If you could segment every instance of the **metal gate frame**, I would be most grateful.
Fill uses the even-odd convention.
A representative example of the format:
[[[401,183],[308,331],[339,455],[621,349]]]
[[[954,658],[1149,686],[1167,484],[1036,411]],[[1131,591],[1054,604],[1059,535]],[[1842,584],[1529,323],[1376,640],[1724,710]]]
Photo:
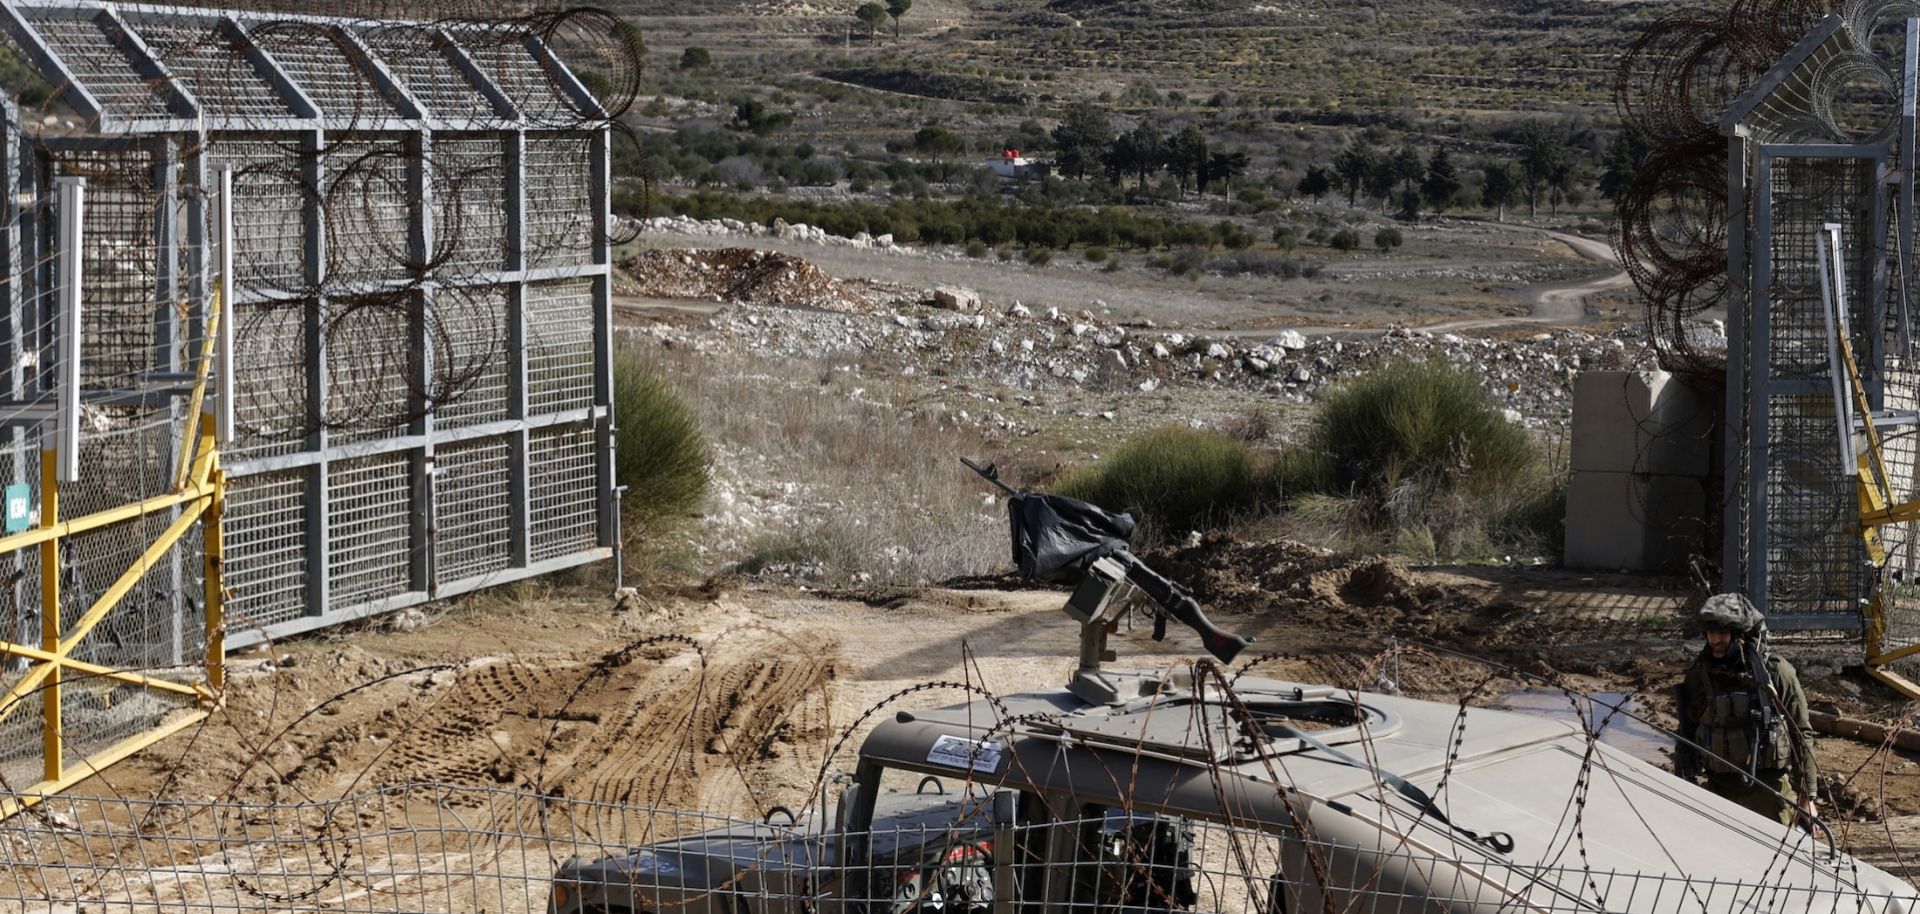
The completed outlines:
[[[1831,377],[1777,378],[1772,368],[1777,346],[1773,308],[1784,301],[1775,287],[1774,246],[1778,230],[1771,180],[1781,160],[1853,160],[1868,168],[1867,198],[1856,203],[1871,229],[1866,242],[1866,262],[1852,265],[1864,274],[1854,328],[1865,336],[1863,378],[1876,409],[1882,407],[1885,314],[1889,149],[1886,144],[1749,144],[1736,137],[1729,149],[1737,160],[1751,152],[1752,227],[1747,233],[1736,220],[1732,237],[1750,236],[1752,250],[1730,249],[1730,271],[1738,269],[1743,255],[1750,257],[1749,307],[1739,326],[1729,321],[1728,454],[1745,454],[1744,491],[1729,477],[1727,508],[1726,540],[1730,560],[1723,563],[1724,587],[1748,594],[1774,629],[1860,630],[1861,612],[1873,585],[1870,576],[1859,575],[1844,609],[1822,610],[1798,604],[1778,605],[1769,556],[1791,519],[1778,518],[1769,484],[1778,434],[1792,434],[1775,415],[1775,397],[1807,397],[1831,402]],[[1865,566],[1865,555],[1852,526],[1835,526],[1831,532],[1834,547],[1862,553],[1843,566],[1859,569]],[[1850,486],[1834,506],[1835,517],[1850,523],[1856,514]],[[1729,208],[1738,215],[1744,210],[1744,200],[1735,198]],[[1830,449],[1830,431],[1824,431],[1817,446]],[[1742,171],[1730,167],[1730,191]],[[1793,531],[1803,535],[1820,531]]]

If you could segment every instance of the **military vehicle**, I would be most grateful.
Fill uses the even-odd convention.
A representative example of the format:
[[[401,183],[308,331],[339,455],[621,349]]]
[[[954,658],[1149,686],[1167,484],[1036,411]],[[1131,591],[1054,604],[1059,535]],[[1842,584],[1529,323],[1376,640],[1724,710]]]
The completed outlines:
[[[1108,635],[1144,589],[1150,612],[1175,604],[1222,664],[1247,642],[1216,630],[1182,589],[1156,577],[1123,548],[1131,520],[1070,499],[1014,492],[1010,506],[1017,563],[1038,577],[1064,570],[1082,576],[1064,608],[1082,626],[1080,666],[1065,687],[899,713],[875,726],[859,750],[857,768],[820,809],[671,838],[603,859],[566,861],[553,878],[551,914],[840,914],[846,912],[1005,914],[1016,911],[1228,911],[1279,914],[1446,911],[1793,912],[1915,913],[1920,903],[1913,886],[1836,851],[1831,840],[1759,816],[1591,737],[1571,722],[1321,685],[1226,675],[1212,660],[1152,674],[1109,671]]]

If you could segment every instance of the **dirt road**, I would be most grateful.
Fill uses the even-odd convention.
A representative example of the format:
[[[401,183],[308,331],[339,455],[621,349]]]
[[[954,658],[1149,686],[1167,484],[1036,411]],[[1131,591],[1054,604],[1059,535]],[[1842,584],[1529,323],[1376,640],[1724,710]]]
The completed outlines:
[[[1319,263],[1322,274],[1285,279],[1266,274],[1266,267],[1234,275],[1234,267],[1211,268],[1186,278],[1147,265],[1151,255],[1114,252],[1104,263],[1086,263],[1078,251],[1058,251],[1046,266],[1032,266],[1018,259],[968,258],[951,249],[894,250],[817,244],[763,236],[647,235],[642,242],[652,248],[748,247],[800,257],[840,280],[868,286],[876,300],[913,299],[934,285],[952,285],[975,289],[990,307],[1003,308],[1018,301],[1038,311],[1052,306],[1071,314],[1084,310],[1114,322],[1150,322],[1171,330],[1216,333],[1235,328],[1335,330],[1399,325],[1422,326],[1441,321],[1507,323],[1515,304],[1508,290],[1534,276],[1555,278],[1535,288],[1545,293],[1565,284],[1558,279],[1578,272],[1586,259],[1603,252],[1605,246],[1569,235],[1554,237],[1565,244],[1541,244],[1542,231],[1522,226],[1457,220],[1417,229],[1407,247],[1389,254],[1285,255],[1267,251],[1248,253],[1257,261],[1293,260],[1295,269]]]
[[[1630,287],[1631,279],[1624,269],[1594,278],[1529,286],[1513,291],[1515,301],[1531,310],[1528,316],[1457,320],[1428,325],[1422,328],[1431,332],[1459,332],[1522,325],[1567,325],[1581,323],[1587,319],[1585,304],[1592,296],[1605,292]],[[1615,267],[1620,266],[1618,258],[1608,243],[1557,231],[1512,227],[1520,230],[1537,232],[1565,244],[1575,253],[1586,260]]]

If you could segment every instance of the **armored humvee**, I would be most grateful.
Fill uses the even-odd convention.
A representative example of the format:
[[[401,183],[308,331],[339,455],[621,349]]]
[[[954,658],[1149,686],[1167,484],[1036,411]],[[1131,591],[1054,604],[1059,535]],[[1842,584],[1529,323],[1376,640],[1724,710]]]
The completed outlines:
[[[1913,886],[1834,850],[1831,839],[1772,822],[1593,738],[1571,722],[1305,683],[1227,676],[1210,661],[1165,673],[1108,671],[1107,634],[1136,597],[1137,559],[1106,547],[1070,562],[1083,577],[1065,609],[1082,627],[1080,667],[1065,687],[898,714],[874,727],[860,748],[857,769],[818,810],[672,838],[602,859],[566,861],[552,879],[551,914],[810,914],[847,912],[1004,914],[1027,911],[1230,911],[1269,914],[1408,914],[1437,911],[1562,911],[1906,914],[1920,909]],[[1210,652],[1225,663],[1247,642],[1218,632],[1193,606],[1179,616],[1202,630]],[[1058,504],[1024,508],[1056,519],[1081,509]],[[1160,606],[1186,595],[1154,586],[1146,592]],[[1021,559],[1022,506],[1013,510],[1017,559]]]

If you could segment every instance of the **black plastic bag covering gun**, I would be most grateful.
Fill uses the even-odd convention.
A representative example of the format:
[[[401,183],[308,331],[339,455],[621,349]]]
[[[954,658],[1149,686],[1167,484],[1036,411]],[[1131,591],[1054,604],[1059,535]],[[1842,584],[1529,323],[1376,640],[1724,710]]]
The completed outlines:
[[[1007,494],[1013,559],[1023,577],[1047,581],[1068,573],[1083,573],[1097,558],[1112,557],[1124,567],[1128,580],[1149,596],[1159,608],[1153,633],[1156,641],[1165,638],[1164,618],[1171,617],[1199,633],[1206,651],[1223,663],[1229,663],[1253,640],[1221,629],[1211,622],[1189,590],[1155,571],[1130,552],[1128,541],[1136,525],[1129,514],[1109,512],[1090,503],[1058,495],[1022,492],[1002,481],[995,465],[983,466],[963,456],[960,461]]]

